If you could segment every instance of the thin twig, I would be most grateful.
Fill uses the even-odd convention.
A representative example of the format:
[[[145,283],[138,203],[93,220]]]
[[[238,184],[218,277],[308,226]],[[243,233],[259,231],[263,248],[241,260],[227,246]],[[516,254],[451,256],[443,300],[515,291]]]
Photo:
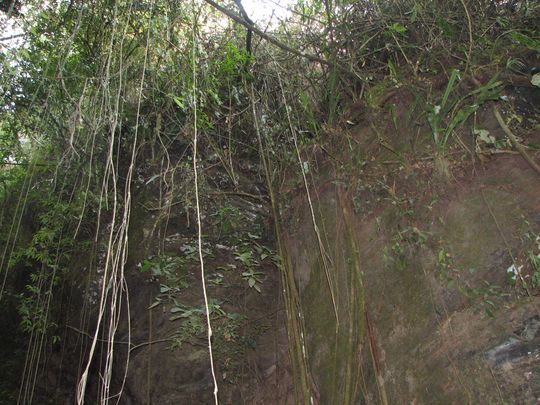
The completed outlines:
[[[467,19],[469,35],[469,47],[467,55],[466,65],[464,71],[466,74],[470,64],[470,62],[472,53],[473,45],[472,24],[470,14],[464,0],[460,0],[465,11]]]
[[[510,140],[512,144],[515,148],[529,164],[540,176],[540,166],[529,156],[525,150],[524,146],[520,144],[515,136],[511,131],[504,121],[496,107],[494,107],[493,110],[495,116],[499,124],[503,130]]]
[[[159,343],[171,342],[175,340],[172,338],[161,338],[163,339],[158,339],[145,342],[138,344],[130,344],[130,348],[129,351],[131,352],[142,347]]]
[[[51,164],[38,163],[28,162],[7,162],[5,161],[0,163],[0,166],[5,165],[25,166],[32,166],[47,167],[51,167],[55,165]]]
[[[165,338],[153,340],[148,341],[137,344],[131,342],[123,341],[114,341],[114,342],[104,339],[98,339],[99,342],[104,343],[112,343],[120,345],[124,345],[129,346],[129,351],[131,352],[142,347],[154,344],[175,341],[170,336],[169,338]],[[88,333],[70,325],[66,325],[67,328],[90,339],[93,339],[93,336]]]
[[[0,38],[0,42],[7,41],[14,39],[20,38],[21,37],[26,36],[26,33],[20,33],[22,34],[17,34],[5,37]]]
[[[495,375],[493,369],[490,364],[486,361],[492,377],[495,383],[495,385],[497,389],[501,403],[502,404],[504,405],[507,402],[505,402],[499,385]]]
[[[256,200],[262,203],[266,203],[266,201],[263,197],[248,193],[244,192],[226,191],[220,191],[218,192],[210,192],[207,194],[211,195],[215,195],[217,196],[222,195],[226,195],[244,197]]]

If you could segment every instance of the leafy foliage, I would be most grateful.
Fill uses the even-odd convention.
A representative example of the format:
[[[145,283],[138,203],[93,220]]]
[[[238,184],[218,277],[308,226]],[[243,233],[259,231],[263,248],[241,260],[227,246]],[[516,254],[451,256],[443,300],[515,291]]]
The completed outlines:
[[[243,26],[223,24],[223,15],[200,2],[136,2],[95,0],[83,2],[59,0],[49,2],[28,1],[16,20],[23,31],[22,46],[2,46],[0,54],[0,191],[3,258],[1,271],[5,272],[7,293],[18,297],[22,331],[53,337],[65,285],[76,284],[81,271],[80,254],[90,255],[89,281],[99,282],[100,254],[115,252],[107,264],[123,262],[126,258],[113,247],[128,245],[121,237],[128,227],[133,195],[156,186],[160,209],[177,209],[189,218],[193,198],[185,184],[191,185],[192,128],[195,124],[201,136],[199,148],[203,190],[209,192],[211,168],[221,167],[229,177],[214,187],[241,194],[240,169],[260,178],[261,167],[250,162],[267,159],[270,185],[281,185],[294,156],[293,133],[301,147],[334,139],[328,124],[341,125],[340,118],[348,100],[363,99],[376,109],[384,92],[404,85],[410,77],[429,80],[441,75],[447,78],[444,94],[433,93],[424,112],[438,151],[444,154],[454,132],[488,101],[498,99],[502,87],[497,74],[504,70],[522,73],[532,55],[540,52],[538,29],[539,6],[534,2],[498,2],[487,0],[460,3],[437,0],[323,2],[319,0],[299,0],[287,22],[267,27],[275,42],[256,41],[253,54],[243,50]],[[216,207],[208,193],[202,202],[214,209],[207,219],[219,228],[219,236],[231,242],[237,275],[250,292],[262,290],[266,274],[259,269],[265,260],[279,261],[274,252],[260,243],[258,229],[244,235],[245,222],[240,210],[231,206]],[[161,282],[155,306],[173,304],[171,316],[185,321],[177,337],[178,346],[203,330],[201,308],[186,307],[173,302],[179,291],[187,287],[185,269],[197,256],[192,246],[180,255],[160,255],[144,261],[140,269]],[[237,338],[239,319],[223,310],[221,302],[213,302],[211,309],[225,340]],[[427,235],[411,228],[386,253],[404,259],[404,239],[411,246],[426,243]],[[492,79],[472,90],[464,90],[464,78],[487,70]],[[323,60],[293,56],[285,47]],[[214,277],[212,286],[222,286],[224,277]],[[311,176],[311,166],[305,161],[304,173]],[[260,140],[253,134],[256,123],[260,129]],[[395,111],[391,109],[393,124],[398,127]],[[255,98],[255,115],[251,109],[250,98]],[[537,268],[535,251],[529,261]],[[0,9],[6,11],[8,2],[1,2]],[[538,285],[538,270],[531,281]]]

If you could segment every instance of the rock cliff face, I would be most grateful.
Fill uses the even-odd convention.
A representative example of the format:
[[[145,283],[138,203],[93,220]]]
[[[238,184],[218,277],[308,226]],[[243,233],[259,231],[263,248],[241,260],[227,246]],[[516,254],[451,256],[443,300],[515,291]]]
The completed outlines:
[[[124,387],[121,404],[214,404],[212,373],[210,366],[200,266],[198,259],[196,227],[193,214],[173,209],[157,210],[147,209],[158,205],[156,185],[141,186],[138,196],[137,210],[133,216],[128,285],[130,297],[130,332],[126,323],[121,326],[119,340],[132,342],[116,352],[116,387]],[[280,275],[277,265],[278,261],[268,227],[267,201],[261,196],[256,182],[248,179],[251,173],[237,173],[248,193],[223,192],[227,179],[226,174],[214,170],[209,176],[210,182],[221,184],[203,204],[203,251],[206,285],[209,301],[213,334],[212,339],[213,353],[220,403],[240,404],[269,403],[292,404],[293,390],[288,358],[286,325],[280,293]],[[170,195],[170,202],[179,196]]]
[[[415,158],[411,148],[416,132],[399,113],[406,110],[406,93],[394,100],[399,122],[405,124],[396,128],[392,123],[378,133],[385,116],[378,116],[377,121],[334,136],[349,140],[346,153],[340,153],[340,147],[304,150],[303,157],[311,169],[309,192],[313,203],[314,225],[305,188],[294,184],[287,185],[290,207],[285,217],[286,239],[304,314],[305,343],[308,366],[313,377],[312,397],[322,404],[338,403],[429,404],[504,403],[537,404],[540,397],[540,329],[539,315],[540,199],[539,177],[519,155],[500,154],[481,165],[469,156],[452,158],[452,150],[447,151],[444,175],[432,158]],[[492,126],[492,134],[499,136],[491,114],[484,112],[477,127]]]
[[[460,146],[438,153],[429,149],[429,140],[418,142],[418,130],[407,120],[409,97],[405,91],[389,98],[395,119],[385,112],[363,118],[363,123],[347,132],[329,131],[330,142],[302,150],[302,169],[307,176],[309,197],[300,175],[291,170],[279,193],[281,213],[279,239],[287,256],[282,259],[293,272],[299,303],[298,320],[300,345],[295,347],[287,338],[294,339],[281,296],[284,272],[280,277],[271,236],[268,203],[252,199],[264,185],[251,182],[249,173],[244,174],[244,195],[223,195],[207,203],[205,255],[214,326],[214,345],[222,403],[271,404],[301,403],[303,392],[310,402],[322,404],[389,404],[536,403],[540,397],[540,265],[540,190],[538,176],[519,155],[510,153],[482,153],[489,147],[477,140],[467,147],[488,158],[481,163]],[[199,269],[194,256],[193,218],[172,210],[164,219],[148,213],[148,197],[157,194],[147,189],[140,192],[141,208],[134,216],[132,247],[130,290],[131,312],[131,346],[117,351],[117,385],[122,385],[123,365],[129,359],[122,403],[212,403],[212,384],[202,319]],[[479,112],[478,128],[487,128],[496,140],[505,136],[487,107]],[[291,374],[306,371],[306,387]],[[120,340],[129,338],[125,328]]]
[[[110,395],[121,404],[214,404],[213,384],[207,338],[206,320],[194,212],[176,209],[175,202],[185,197],[180,181],[168,183],[169,188],[157,180],[152,167],[147,167],[136,184],[130,225],[129,254],[125,267],[126,285],[121,315],[117,321]],[[216,188],[208,186],[207,195],[202,201],[203,256],[212,330],[213,357],[221,404],[294,404],[294,391],[289,361],[286,322],[281,295],[281,279],[273,240],[269,226],[267,200],[258,188],[252,168],[237,173],[243,192],[226,192],[226,175],[216,169],[205,178],[222,185]],[[75,404],[76,389],[92,340],[98,312],[99,290],[103,282],[101,262],[97,263],[98,272],[89,272],[86,267],[87,259],[79,258],[73,265],[73,275],[66,299],[69,303],[61,316],[62,348],[48,354],[46,369],[36,385],[35,403]],[[101,333],[96,348],[96,354],[89,373],[85,403],[100,403],[102,383],[98,370],[105,360],[107,344],[106,335]]]
[[[280,201],[272,208],[261,171],[252,155],[237,172],[238,189],[224,171],[209,165],[205,175],[203,210],[203,252],[213,333],[212,342],[221,404],[495,404],[538,404],[540,393],[540,178],[521,156],[496,145],[505,139],[489,107],[479,109],[477,125],[488,133],[434,152],[429,129],[412,121],[412,95],[401,89],[383,99],[393,107],[356,118],[362,122],[346,131],[327,129],[325,141],[301,150],[301,161],[286,171],[280,190],[272,190]],[[129,310],[123,305],[114,346],[114,372],[110,394],[120,393],[119,404],[214,404],[195,222],[188,198],[189,171],[161,180],[160,171],[150,165],[143,167],[134,186],[133,210],[130,223],[129,256],[125,268]],[[35,403],[74,403],[75,389],[95,328],[97,290],[101,287],[103,248],[96,244],[97,270],[89,276],[87,259],[77,258],[58,312],[62,346],[47,353],[47,367],[36,383]],[[106,337],[101,335],[88,384],[87,403],[98,403],[100,379],[97,364],[104,361]],[[17,345],[17,337],[6,330],[0,332],[2,358],[10,358]],[[17,317],[7,312],[3,325],[17,325]],[[525,140],[533,143],[539,132],[533,129]]]

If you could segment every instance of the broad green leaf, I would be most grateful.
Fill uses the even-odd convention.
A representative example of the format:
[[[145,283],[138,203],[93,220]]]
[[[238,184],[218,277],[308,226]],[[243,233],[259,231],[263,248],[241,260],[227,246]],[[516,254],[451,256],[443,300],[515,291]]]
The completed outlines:
[[[162,284],[160,287],[160,293],[165,293],[170,291],[171,289],[171,288],[167,286]]]
[[[177,96],[171,95],[170,95],[173,100],[177,105],[180,109],[185,110],[186,107],[185,106],[183,99]]]
[[[511,38],[515,41],[531,50],[535,51],[540,53],[540,41],[529,37],[525,35],[518,32],[512,32],[511,34]]]
[[[496,140],[493,136],[490,135],[489,131],[488,131],[484,129],[477,129],[472,132],[476,135],[478,140],[486,143],[487,144],[494,144]]]
[[[394,33],[401,34],[405,34],[403,33],[407,32],[407,28],[401,24],[396,22],[389,27],[389,30]]]

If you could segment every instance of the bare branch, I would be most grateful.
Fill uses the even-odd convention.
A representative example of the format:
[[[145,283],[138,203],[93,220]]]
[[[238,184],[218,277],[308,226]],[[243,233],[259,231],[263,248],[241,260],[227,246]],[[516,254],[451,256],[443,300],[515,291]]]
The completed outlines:
[[[6,41],[18,38],[23,37],[27,34],[24,33],[20,33],[22,34],[16,34],[9,36],[0,38],[0,42]]]
[[[239,16],[212,0],[204,0],[204,1],[224,14],[236,22],[242,25],[251,30],[262,38],[281,49],[300,57],[307,59],[311,61],[320,63],[327,66],[331,66],[331,63],[326,60],[310,54],[305,54],[287,45],[272,37],[265,33],[254,25],[249,23],[243,18]]]

